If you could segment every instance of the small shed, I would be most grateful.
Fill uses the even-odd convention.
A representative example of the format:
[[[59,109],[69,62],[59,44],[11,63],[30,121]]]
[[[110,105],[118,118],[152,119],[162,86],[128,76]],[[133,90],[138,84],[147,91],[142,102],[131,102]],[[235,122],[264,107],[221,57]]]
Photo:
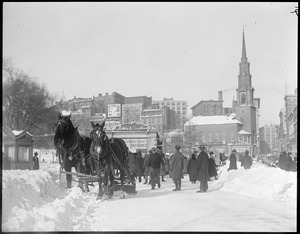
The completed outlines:
[[[4,155],[2,155],[3,159],[3,163],[6,168],[4,169],[29,169],[29,170],[33,169],[33,144],[34,140],[33,135],[32,135],[28,132],[23,130],[21,131],[13,130],[5,133],[3,137],[4,153]]]

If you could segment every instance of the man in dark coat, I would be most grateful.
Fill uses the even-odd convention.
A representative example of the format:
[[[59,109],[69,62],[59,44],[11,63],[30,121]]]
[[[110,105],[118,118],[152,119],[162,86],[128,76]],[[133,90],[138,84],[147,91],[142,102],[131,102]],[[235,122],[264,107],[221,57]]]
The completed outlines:
[[[245,170],[246,169],[250,169],[250,168],[252,165],[252,159],[250,155],[249,157],[249,151],[247,150],[246,149],[245,154],[241,161],[241,166],[243,166]]]
[[[158,188],[162,187],[161,186],[160,181],[160,168],[162,163],[163,165],[163,161],[161,155],[158,153],[156,148],[154,146],[151,150],[149,158],[148,165],[150,168],[150,172],[151,188],[152,190],[155,189],[156,182],[158,184]]]
[[[141,150],[139,149],[136,150],[135,164],[136,174],[136,178],[137,176],[139,180],[139,184],[141,182],[141,178],[143,175],[143,159],[141,155]]]
[[[234,170],[237,169],[237,164],[236,155],[236,151],[237,150],[233,149],[231,154],[229,158],[230,162],[229,166],[228,171],[230,170]]]
[[[36,152],[34,153],[33,162],[33,170],[39,170],[39,162],[38,153]]]
[[[290,171],[290,163],[286,152],[284,151],[280,154],[279,159],[279,168],[281,168],[281,169],[286,171]]]
[[[200,182],[200,190],[196,192],[202,193],[205,192],[206,192],[208,188],[208,183],[206,182],[210,179],[208,170],[209,162],[207,153],[205,151],[205,147],[203,146],[199,146],[200,152],[197,159],[197,169],[198,179]]]
[[[175,184],[175,189],[172,190],[174,191],[180,191],[181,189],[181,179],[183,178],[184,160],[184,156],[180,151],[181,147],[180,145],[176,145],[175,147],[176,151],[171,157],[170,162],[170,166],[171,176]]]
[[[193,153],[191,156],[191,157],[188,162],[187,171],[189,175],[189,179],[191,182],[191,183],[195,184],[197,180],[197,164],[196,155]]]

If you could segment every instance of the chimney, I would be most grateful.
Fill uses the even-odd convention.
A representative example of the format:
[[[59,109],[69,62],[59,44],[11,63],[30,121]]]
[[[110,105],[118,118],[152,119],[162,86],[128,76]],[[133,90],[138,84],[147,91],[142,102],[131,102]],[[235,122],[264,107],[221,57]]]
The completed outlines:
[[[223,91],[219,91],[218,94],[218,99],[219,101],[223,101],[222,92]]]

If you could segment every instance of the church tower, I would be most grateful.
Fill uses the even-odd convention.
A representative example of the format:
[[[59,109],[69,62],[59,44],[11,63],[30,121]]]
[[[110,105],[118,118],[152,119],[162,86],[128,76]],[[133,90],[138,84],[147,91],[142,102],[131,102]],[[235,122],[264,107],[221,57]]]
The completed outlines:
[[[235,105],[236,119],[243,123],[243,130],[247,132],[251,136],[250,139],[251,139],[250,143],[253,145],[257,143],[256,113],[256,106],[254,100],[254,89],[252,86],[250,70],[250,64],[247,57],[246,52],[245,38],[243,29],[242,48],[242,54],[241,61],[239,64],[238,87],[236,90],[236,95],[237,99]]]

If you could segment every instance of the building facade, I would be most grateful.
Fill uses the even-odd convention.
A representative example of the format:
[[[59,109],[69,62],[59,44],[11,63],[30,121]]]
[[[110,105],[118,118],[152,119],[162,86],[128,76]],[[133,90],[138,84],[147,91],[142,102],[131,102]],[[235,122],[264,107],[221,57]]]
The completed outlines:
[[[188,119],[188,102],[186,101],[175,100],[172,98],[165,98],[162,100],[154,100],[153,99],[152,104],[157,105],[160,107],[158,108],[163,108],[164,106],[168,107],[176,113],[176,128],[184,129],[183,128],[184,124]]]
[[[176,118],[175,111],[171,110],[168,107],[164,106],[162,108],[154,109],[150,108],[148,109],[142,110],[141,117],[141,123],[145,125],[148,125],[156,129],[161,133],[164,133],[165,131],[175,129],[176,125],[175,118]]]
[[[266,125],[259,128],[259,132],[260,148],[260,154],[264,154],[277,153],[280,151],[279,136],[278,137],[279,131],[279,125],[275,125],[271,124],[273,125]]]
[[[224,111],[223,108],[223,102],[222,95],[222,91],[219,91],[219,96],[218,100],[202,100],[198,103],[192,107],[191,106],[193,116],[209,116],[222,115]]]

